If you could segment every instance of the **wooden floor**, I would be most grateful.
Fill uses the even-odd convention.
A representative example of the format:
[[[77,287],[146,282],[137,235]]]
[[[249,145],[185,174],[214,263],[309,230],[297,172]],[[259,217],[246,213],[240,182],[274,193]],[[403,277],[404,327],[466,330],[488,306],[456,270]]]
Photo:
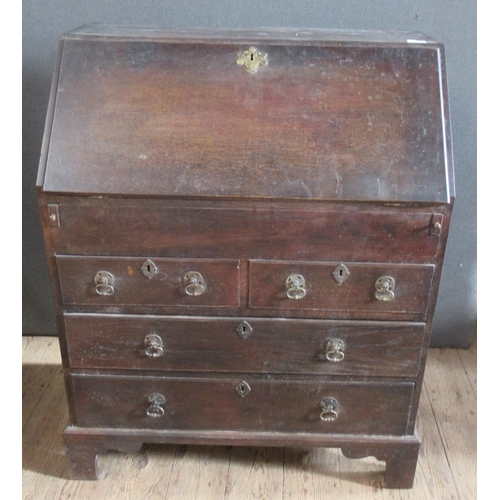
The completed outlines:
[[[476,498],[476,350],[432,349],[429,356],[419,414],[418,428],[422,441],[414,488],[410,490],[386,490],[383,485],[384,463],[372,458],[349,460],[336,449],[301,449],[159,445],[144,445],[140,452],[127,455],[112,451],[98,457],[99,481],[69,481],[61,435],[68,419],[58,344],[56,337],[23,337],[23,499],[98,499],[167,500],[326,499],[459,499],[470,500]]]

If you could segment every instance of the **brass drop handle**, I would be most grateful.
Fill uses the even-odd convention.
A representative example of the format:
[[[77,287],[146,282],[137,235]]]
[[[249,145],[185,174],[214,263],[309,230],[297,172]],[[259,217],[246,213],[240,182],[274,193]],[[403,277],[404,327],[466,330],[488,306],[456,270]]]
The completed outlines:
[[[96,292],[100,295],[107,296],[114,294],[114,284],[115,280],[113,275],[107,271],[100,271],[95,274],[94,279],[95,288]]]
[[[146,411],[147,416],[154,418],[159,418],[165,415],[165,411],[163,407],[166,403],[165,397],[158,393],[154,393],[149,396],[147,402],[148,400],[149,405]]]
[[[320,417],[322,421],[330,422],[336,420],[339,416],[337,411],[338,409],[338,403],[335,398],[331,397],[326,397],[319,403],[319,407],[321,411]]]
[[[302,299],[306,294],[305,284],[305,280],[303,276],[298,274],[293,274],[288,276],[285,282],[287,298],[291,299]]]
[[[144,339],[144,344],[146,348],[145,352],[148,357],[158,357],[162,356],[163,352],[163,342],[160,336],[156,334],[148,334]]]
[[[395,297],[394,289],[395,287],[395,279],[390,276],[380,276],[375,282],[375,299],[382,301],[392,301]]]
[[[325,345],[325,355],[328,361],[333,362],[340,362],[345,359],[345,354],[343,351],[345,347],[344,341],[340,339],[329,339]]]
[[[198,272],[194,271],[190,271],[184,275],[184,279],[185,289],[186,294],[192,296],[198,296],[202,294],[206,291],[206,284],[202,275]]]

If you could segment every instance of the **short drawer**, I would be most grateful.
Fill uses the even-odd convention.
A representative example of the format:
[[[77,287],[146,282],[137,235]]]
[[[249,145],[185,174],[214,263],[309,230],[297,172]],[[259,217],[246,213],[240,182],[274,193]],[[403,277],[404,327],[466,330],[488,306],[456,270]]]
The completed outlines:
[[[250,261],[250,278],[249,307],[257,309],[331,311],[334,316],[339,317],[367,319],[380,319],[425,320],[434,271],[434,265],[408,265],[389,264],[340,262],[332,263],[326,262]]]
[[[254,377],[188,378],[73,375],[71,379],[78,425],[117,428],[188,429],[301,432],[324,432],[405,435],[414,385],[410,383],[374,383],[310,381],[282,379],[272,380]]]
[[[239,300],[240,265],[238,260],[194,259],[141,258],[121,257],[99,257],[65,256],[60,255],[56,257],[63,303],[69,305],[100,305],[104,306],[117,305],[208,307],[239,307]]]
[[[425,325],[421,323],[262,319],[256,318],[173,317],[161,316],[79,314],[64,314],[70,365],[74,368],[200,371],[263,373],[307,373],[314,374],[412,377],[416,375]]]

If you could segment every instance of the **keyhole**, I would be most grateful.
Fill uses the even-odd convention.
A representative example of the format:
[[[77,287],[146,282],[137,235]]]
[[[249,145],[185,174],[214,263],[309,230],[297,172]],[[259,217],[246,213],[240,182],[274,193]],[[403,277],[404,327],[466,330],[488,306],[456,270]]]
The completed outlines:
[[[243,338],[245,339],[246,338],[251,334],[253,330],[250,324],[249,324],[245,321],[243,321],[237,326],[236,330],[239,335]]]
[[[242,397],[245,397],[250,391],[251,390],[249,384],[244,381],[240,381],[235,387],[236,392]]]
[[[254,54],[250,54],[250,60],[253,61],[254,59]]]
[[[148,273],[151,273],[151,267],[148,263],[147,268]]]
[[[348,277],[350,273],[346,266],[343,264],[339,264],[335,269],[333,272],[333,276],[336,281],[340,284],[342,284]]]

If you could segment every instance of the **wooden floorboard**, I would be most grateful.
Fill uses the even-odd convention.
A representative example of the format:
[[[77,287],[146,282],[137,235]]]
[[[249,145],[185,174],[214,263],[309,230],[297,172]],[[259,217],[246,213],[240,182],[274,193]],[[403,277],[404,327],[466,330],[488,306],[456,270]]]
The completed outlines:
[[[109,452],[98,457],[99,481],[69,481],[61,435],[68,418],[58,341],[56,337],[23,337],[23,500],[57,499],[86,500],[91,498],[147,500],[230,500],[263,499],[267,500],[380,499],[417,500],[468,500],[476,498],[477,455],[476,448],[477,363],[475,344],[468,350],[430,349],[418,417],[418,427],[422,442],[414,487],[410,490],[389,490],[384,488],[383,473],[386,465],[371,457],[360,460],[346,459],[338,449],[266,448],[212,446],[145,445],[138,453],[128,454]]]
[[[433,351],[427,363],[425,384],[439,431],[440,436],[453,476],[460,498],[466,500],[476,498],[477,428],[476,422],[477,414],[477,399],[468,373],[466,373],[458,350],[438,349]]]

